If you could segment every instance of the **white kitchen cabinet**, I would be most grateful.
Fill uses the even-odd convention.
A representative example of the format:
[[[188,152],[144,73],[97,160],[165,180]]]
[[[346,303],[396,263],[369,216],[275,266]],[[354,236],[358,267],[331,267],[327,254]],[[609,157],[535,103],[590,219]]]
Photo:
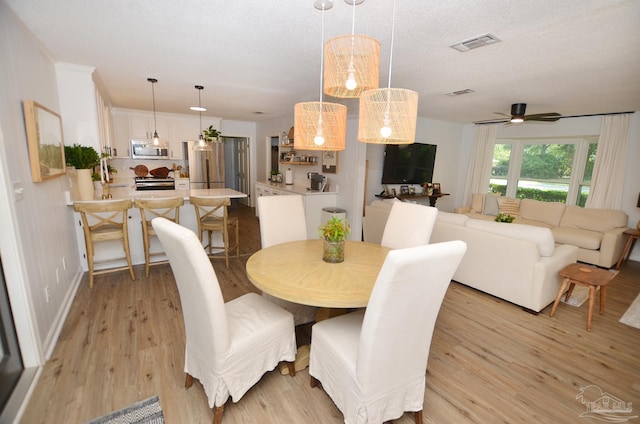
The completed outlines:
[[[169,130],[170,122],[167,118],[158,116],[154,119],[152,111],[149,115],[139,115],[129,114],[129,130],[130,138],[137,139],[144,139],[148,140],[151,139],[156,131],[162,140],[168,141],[170,137],[170,132]]]
[[[121,158],[126,158],[130,157],[130,144],[129,123],[129,119],[127,115],[113,111],[112,112],[113,131],[112,144],[112,157]]]
[[[326,192],[322,193],[316,192],[308,192],[306,186],[298,184],[289,185],[265,183],[257,182],[255,187],[256,197],[276,195],[302,195],[305,208],[305,214],[307,229],[307,239],[315,239],[319,238],[317,229],[321,225],[322,209],[328,207],[336,207],[337,193],[333,192]],[[259,211],[256,202],[256,214],[259,218]]]

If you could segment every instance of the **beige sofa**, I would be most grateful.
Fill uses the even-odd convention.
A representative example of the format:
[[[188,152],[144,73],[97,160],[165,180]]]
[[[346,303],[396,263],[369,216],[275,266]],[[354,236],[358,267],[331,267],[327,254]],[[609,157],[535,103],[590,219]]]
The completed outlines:
[[[578,247],[578,261],[584,262],[606,268],[612,267],[618,260],[623,248],[625,240],[623,232],[627,229],[628,217],[626,213],[620,210],[590,209],[577,206],[568,206],[563,203],[553,202],[545,202],[529,199],[513,199],[490,195],[480,195],[474,194],[471,207],[463,208],[457,208],[455,212],[464,214],[471,218],[492,221],[500,211],[517,217],[513,223],[549,228],[553,235],[556,244],[568,244]]]
[[[452,279],[458,282],[521,306],[531,311],[538,312],[554,301],[560,287],[562,278],[558,274],[561,269],[577,260],[578,248],[571,245],[555,245],[551,229],[519,224],[508,224],[484,220],[472,219],[464,215],[439,212],[431,238],[431,244],[452,240],[463,240],[467,245],[467,252]]]
[[[521,306],[531,311],[538,312],[554,301],[561,284],[561,278],[558,273],[564,266],[577,261],[578,248],[571,245],[556,245],[550,229],[538,226],[499,223],[484,219],[472,219],[465,215],[439,211],[430,241],[434,243],[452,240],[461,240],[467,243],[467,251],[453,278],[456,281]],[[365,215],[363,219],[363,232],[365,241],[379,243],[391,206],[393,202],[376,200],[365,207]]]

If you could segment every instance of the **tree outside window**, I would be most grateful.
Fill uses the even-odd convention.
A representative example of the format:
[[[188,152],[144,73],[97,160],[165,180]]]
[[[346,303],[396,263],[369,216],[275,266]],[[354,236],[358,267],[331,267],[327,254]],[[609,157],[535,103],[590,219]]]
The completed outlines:
[[[495,144],[489,191],[520,199],[527,198],[544,201],[554,201],[583,206],[589,193],[592,172],[597,146],[593,138],[575,139],[503,140]]]

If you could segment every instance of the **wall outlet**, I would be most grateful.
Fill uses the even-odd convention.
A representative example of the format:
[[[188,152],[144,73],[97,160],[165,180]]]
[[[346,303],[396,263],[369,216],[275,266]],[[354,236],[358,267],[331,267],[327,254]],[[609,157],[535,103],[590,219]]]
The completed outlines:
[[[46,287],[45,285],[45,299],[47,303],[50,301],[50,292],[48,284]]]

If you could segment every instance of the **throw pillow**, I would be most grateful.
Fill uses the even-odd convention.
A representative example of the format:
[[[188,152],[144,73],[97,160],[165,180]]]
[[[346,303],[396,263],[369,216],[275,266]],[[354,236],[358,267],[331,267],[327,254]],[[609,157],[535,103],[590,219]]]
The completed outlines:
[[[517,218],[519,214],[520,199],[504,198],[497,198],[499,213],[504,214],[510,215]]]
[[[484,194],[480,193],[473,193],[472,195],[471,208],[470,206],[471,212],[477,213],[481,213],[483,212],[484,204],[484,198],[485,198]]]
[[[496,216],[498,215],[498,204],[497,199],[502,195],[499,193],[491,193],[485,195],[485,198],[483,210],[482,214]]]

